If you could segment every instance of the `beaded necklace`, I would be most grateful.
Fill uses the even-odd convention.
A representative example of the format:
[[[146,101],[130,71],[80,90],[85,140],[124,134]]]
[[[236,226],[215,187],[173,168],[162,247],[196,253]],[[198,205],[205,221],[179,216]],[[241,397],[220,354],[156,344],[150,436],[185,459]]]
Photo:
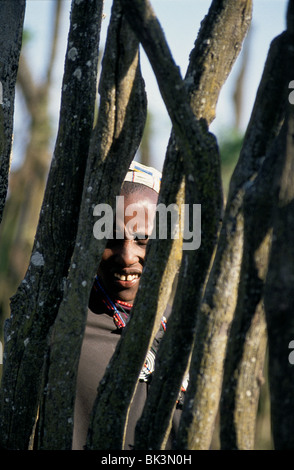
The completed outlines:
[[[101,284],[97,275],[94,282],[94,288],[97,293],[109,312],[111,312],[113,319],[114,323],[118,330],[122,330],[126,325],[130,317],[130,312],[133,305],[119,300],[113,301],[109,296]],[[139,380],[145,382],[149,382],[150,379],[155,366],[155,358],[159,343],[161,335],[165,332],[166,328],[166,319],[164,316],[161,321],[161,326],[159,331],[154,340],[153,344],[147,354],[145,360],[144,365],[141,371],[139,376]]]
[[[118,329],[124,328],[129,318],[129,315],[133,304],[118,300],[114,301],[113,302],[99,281],[98,276],[96,276],[94,284],[94,289],[102,294],[102,301],[107,308],[109,310],[112,312],[113,320],[115,324]]]

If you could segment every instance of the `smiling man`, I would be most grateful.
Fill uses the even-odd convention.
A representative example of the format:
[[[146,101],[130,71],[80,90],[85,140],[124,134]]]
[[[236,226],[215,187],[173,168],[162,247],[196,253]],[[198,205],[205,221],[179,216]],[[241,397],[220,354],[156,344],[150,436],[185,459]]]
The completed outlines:
[[[140,278],[143,269],[146,252],[147,243],[152,231],[158,194],[155,190],[143,184],[136,182],[125,181],[122,188],[121,197],[123,203],[122,208],[118,208],[119,213],[116,217],[113,238],[114,239],[108,240],[97,274],[107,291],[111,293],[117,300],[125,301],[132,304],[135,298],[139,285]],[[150,176],[150,185],[154,176]]]
[[[114,352],[122,330],[128,322],[132,306],[137,293],[145,259],[148,239],[151,235],[160,185],[161,174],[157,170],[134,162],[130,167],[124,182],[121,193],[124,209],[116,219],[114,224],[113,237],[108,240],[99,266],[89,301],[89,310],[79,364],[75,408],[73,450],[85,448],[88,427],[93,404],[96,396],[99,383],[103,377],[106,368]],[[147,395],[149,381],[154,368],[156,351],[165,329],[165,319],[163,319],[160,330],[156,336],[152,347],[146,357],[144,366],[139,377],[139,383],[131,405],[126,433],[125,446],[126,451],[132,449],[136,422],[140,418]]]

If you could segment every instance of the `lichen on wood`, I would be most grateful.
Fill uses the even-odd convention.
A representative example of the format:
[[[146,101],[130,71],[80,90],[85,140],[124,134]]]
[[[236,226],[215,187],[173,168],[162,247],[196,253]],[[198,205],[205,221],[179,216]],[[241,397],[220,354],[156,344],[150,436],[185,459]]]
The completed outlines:
[[[44,386],[47,390],[43,397],[40,413],[40,427],[39,448],[44,450],[49,449],[71,449],[74,415],[75,390],[79,358],[85,324],[90,292],[106,240],[96,240],[93,234],[93,208],[100,202],[107,203],[114,207],[116,196],[119,192],[123,179],[140,143],[146,118],[146,101],[144,85],[140,70],[138,42],[121,12],[119,2],[114,1],[106,45],[102,63],[102,76],[99,84],[100,102],[98,118],[92,136],[87,164],[77,237],[71,263],[76,267],[69,272],[63,299],[54,325],[50,345]]]
[[[2,384],[0,395],[0,437],[1,447],[11,449],[27,449],[37,413],[41,391],[43,362],[48,347],[47,340],[61,300],[75,239],[85,168],[94,116],[98,54],[97,46],[100,34],[101,0],[94,0],[86,4],[73,2],[68,48],[72,48],[71,41],[75,44],[78,54],[74,63],[69,57],[65,63],[59,129],[31,258],[25,277],[11,301],[11,315],[6,327]],[[85,81],[79,83],[74,73],[78,63],[83,73]],[[35,262],[42,258],[43,262]]]
[[[157,356],[156,368],[143,414],[137,426],[135,448],[160,449],[164,444],[164,438],[178,395],[192,347],[198,307],[217,240],[222,210],[222,199],[218,152],[212,147],[208,155],[203,155],[194,173],[187,176],[195,182],[194,195],[187,194],[186,202],[190,204],[201,202],[201,244],[200,249],[184,252],[179,276],[178,287],[168,328]],[[236,58],[250,22],[250,2],[242,2],[237,6],[231,2],[212,2],[210,9],[202,24],[195,46],[190,55],[190,61],[185,79],[192,109],[196,117],[210,124],[213,119],[219,92]],[[166,160],[183,160],[180,143],[177,148],[169,145]],[[227,38],[231,36],[231,31],[234,27],[237,18],[239,27],[234,43],[227,44]],[[217,73],[211,62],[217,65]],[[220,28],[223,32],[220,42]],[[247,14],[240,14],[244,10]]]
[[[0,169],[0,223],[1,223],[7,192],[12,144],[15,89],[22,38],[23,25],[25,10],[25,0],[21,0],[12,3],[8,0],[2,0],[0,7],[0,86]]]

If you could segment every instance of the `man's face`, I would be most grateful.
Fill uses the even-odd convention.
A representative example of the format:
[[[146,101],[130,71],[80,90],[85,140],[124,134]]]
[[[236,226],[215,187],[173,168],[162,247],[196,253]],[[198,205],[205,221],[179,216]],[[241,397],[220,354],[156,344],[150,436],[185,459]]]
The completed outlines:
[[[156,205],[158,196],[156,192],[146,187],[142,192],[137,192],[129,194],[122,194],[124,197],[124,214],[120,217],[116,217],[116,221],[118,226],[114,227],[114,238],[108,241],[101,260],[97,273],[109,294],[117,300],[125,301],[132,304],[135,298],[138,288],[144,264],[148,239],[152,231]],[[124,239],[116,239],[115,234],[118,230],[123,231]]]

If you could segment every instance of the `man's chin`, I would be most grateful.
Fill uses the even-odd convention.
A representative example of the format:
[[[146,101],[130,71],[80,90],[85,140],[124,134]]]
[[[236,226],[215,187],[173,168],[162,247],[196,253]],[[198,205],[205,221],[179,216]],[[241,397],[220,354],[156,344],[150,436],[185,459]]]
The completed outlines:
[[[115,300],[116,300],[133,304],[135,296],[129,293],[123,292],[125,291],[119,291],[121,292],[117,292],[115,296]]]
[[[112,291],[114,294],[117,300],[119,300],[124,301],[129,303],[133,303],[138,290],[138,286],[139,284],[138,282],[130,281],[117,281],[113,287]]]

